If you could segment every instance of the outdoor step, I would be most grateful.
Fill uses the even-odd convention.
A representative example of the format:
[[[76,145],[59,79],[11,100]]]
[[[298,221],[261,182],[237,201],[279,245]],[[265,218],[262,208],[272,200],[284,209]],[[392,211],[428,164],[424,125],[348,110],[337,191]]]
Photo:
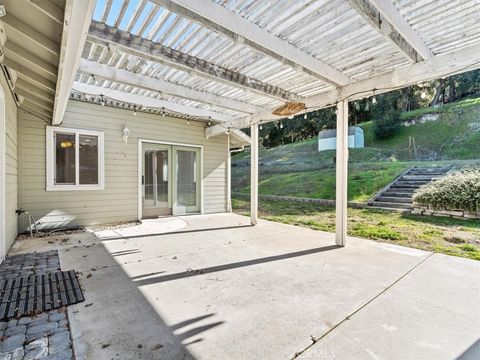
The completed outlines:
[[[413,211],[413,208],[394,208],[388,207],[372,206],[379,209],[391,211],[402,212],[409,213]]]
[[[412,207],[411,204],[397,203],[387,202],[375,201],[371,205],[375,207],[390,208],[409,209],[413,208]]]
[[[399,203],[405,203],[412,204],[412,202],[411,197],[398,197],[384,196],[382,195],[375,200],[380,202]]]
[[[445,166],[441,167],[420,167],[422,168],[416,167],[412,168],[411,172],[412,171],[441,171],[445,172],[450,170],[451,168],[451,166]]]
[[[415,188],[410,188],[396,187],[392,187],[388,190],[394,191],[392,192],[407,193],[411,195],[409,196],[413,196],[413,195],[417,189]]]
[[[409,180],[399,180],[394,184],[397,185],[410,185],[421,186],[430,182],[431,181],[417,180],[419,181]]]
[[[413,170],[408,173],[428,174],[443,174],[447,172],[448,172],[449,169],[444,170],[440,170],[436,169],[437,170]]]
[[[403,197],[410,198],[412,197],[412,193],[410,192],[400,192],[387,190],[381,194],[381,196],[396,197]]]
[[[419,188],[419,186],[413,185],[400,185],[394,184],[389,188],[392,189],[406,189],[414,191],[415,190]]]
[[[430,169],[420,168],[415,168],[406,173],[394,182],[391,186],[381,193],[379,195],[370,205],[378,208],[402,211],[408,211],[413,209],[412,199],[415,192],[422,186],[429,183],[434,180],[443,177],[450,167],[446,168],[434,168]]]
[[[421,175],[402,175],[401,180],[421,181],[430,181],[439,178],[439,176]]]
[[[440,172],[410,172],[404,175],[422,176],[441,176],[445,174],[446,173]]]

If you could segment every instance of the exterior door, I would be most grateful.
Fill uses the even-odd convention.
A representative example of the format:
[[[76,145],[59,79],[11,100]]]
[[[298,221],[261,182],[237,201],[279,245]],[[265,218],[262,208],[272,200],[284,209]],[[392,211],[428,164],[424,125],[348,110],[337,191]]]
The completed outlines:
[[[171,183],[171,147],[154,144],[143,144],[143,167],[142,182],[143,216],[146,218],[172,214]]]
[[[173,206],[173,213],[177,215],[189,213],[197,213],[201,211],[200,203],[201,199],[200,196],[201,170],[200,148],[173,146],[174,168],[174,182],[173,197],[174,201]]]
[[[142,150],[142,218],[149,218],[167,215],[179,215],[191,213],[198,213],[201,209],[201,153],[199,148],[148,143],[143,143]]]

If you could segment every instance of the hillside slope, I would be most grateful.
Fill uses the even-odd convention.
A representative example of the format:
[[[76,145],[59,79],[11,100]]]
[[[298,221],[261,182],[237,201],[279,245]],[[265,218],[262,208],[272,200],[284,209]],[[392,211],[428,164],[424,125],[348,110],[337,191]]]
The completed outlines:
[[[387,140],[378,140],[374,138],[371,121],[360,125],[364,129],[365,141],[366,146],[370,148],[376,148],[383,151],[389,150],[400,160],[413,160],[412,156],[409,151],[409,137],[414,138],[417,149],[418,160],[431,160],[474,159],[480,158],[480,116],[480,105],[476,105],[477,101],[473,106],[464,107],[459,105],[445,109],[432,109],[428,112],[422,111],[431,116],[438,116],[438,120],[415,124],[408,127],[403,126],[399,134]],[[406,118],[409,113],[405,113],[402,117]]]
[[[364,201],[390,182],[402,171],[412,166],[432,166],[447,163],[455,163],[459,160],[469,160],[480,159],[480,101],[469,100],[438,109],[424,109],[420,112],[403,114],[402,118],[407,120],[423,114],[433,114],[438,120],[425,122],[418,121],[413,125],[404,128],[393,138],[386,140],[374,139],[371,121],[360,125],[364,130],[366,148],[362,149],[350,149],[349,164],[349,200]],[[330,199],[334,199],[335,189],[335,150],[317,152],[317,138],[273,148],[260,150],[260,176],[259,185],[261,194],[284,195]],[[249,152],[236,154],[232,159],[232,191],[237,192],[245,192],[249,190]],[[409,148],[410,137],[415,140],[417,157],[415,159],[413,148]]]

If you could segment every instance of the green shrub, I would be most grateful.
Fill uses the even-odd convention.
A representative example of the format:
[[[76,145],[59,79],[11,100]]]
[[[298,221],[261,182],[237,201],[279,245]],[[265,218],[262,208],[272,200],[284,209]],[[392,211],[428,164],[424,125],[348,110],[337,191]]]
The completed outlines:
[[[374,111],[375,120],[373,122],[373,128],[372,128],[375,138],[380,140],[387,139],[396,135],[400,131],[401,125],[400,116],[400,112],[394,109],[390,108],[383,108],[385,109],[377,114],[377,111]]]
[[[425,185],[418,189],[413,198],[414,202],[427,207],[437,210],[457,210],[466,211],[472,213],[480,213],[480,169],[468,169],[461,171],[455,172]]]

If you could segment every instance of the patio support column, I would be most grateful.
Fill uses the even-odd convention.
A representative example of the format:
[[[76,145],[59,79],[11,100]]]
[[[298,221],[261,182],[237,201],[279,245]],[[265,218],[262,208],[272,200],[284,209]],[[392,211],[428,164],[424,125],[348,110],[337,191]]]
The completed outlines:
[[[335,237],[337,246],[346,246],[347,230],[347,192],[348,158],[348,100],[342,100],[337,105],[337,121],[336,126],[337,130],[336,135],[336,235]]]
[[[258,131],[258,124],[254,124],[256,125],[251,126],[251,188],[251,199],[250,203],[251,207],[251,224],[256,225],[258,221],[258,145],[259,147],[258,140],[259,136]]]
[[[228,133],[227,136],[227,170],[226,168],[227,174],[227,212],[232,212],[231,199],[231,156],[230,145],[231,141],[230,137],[230,133]]]

